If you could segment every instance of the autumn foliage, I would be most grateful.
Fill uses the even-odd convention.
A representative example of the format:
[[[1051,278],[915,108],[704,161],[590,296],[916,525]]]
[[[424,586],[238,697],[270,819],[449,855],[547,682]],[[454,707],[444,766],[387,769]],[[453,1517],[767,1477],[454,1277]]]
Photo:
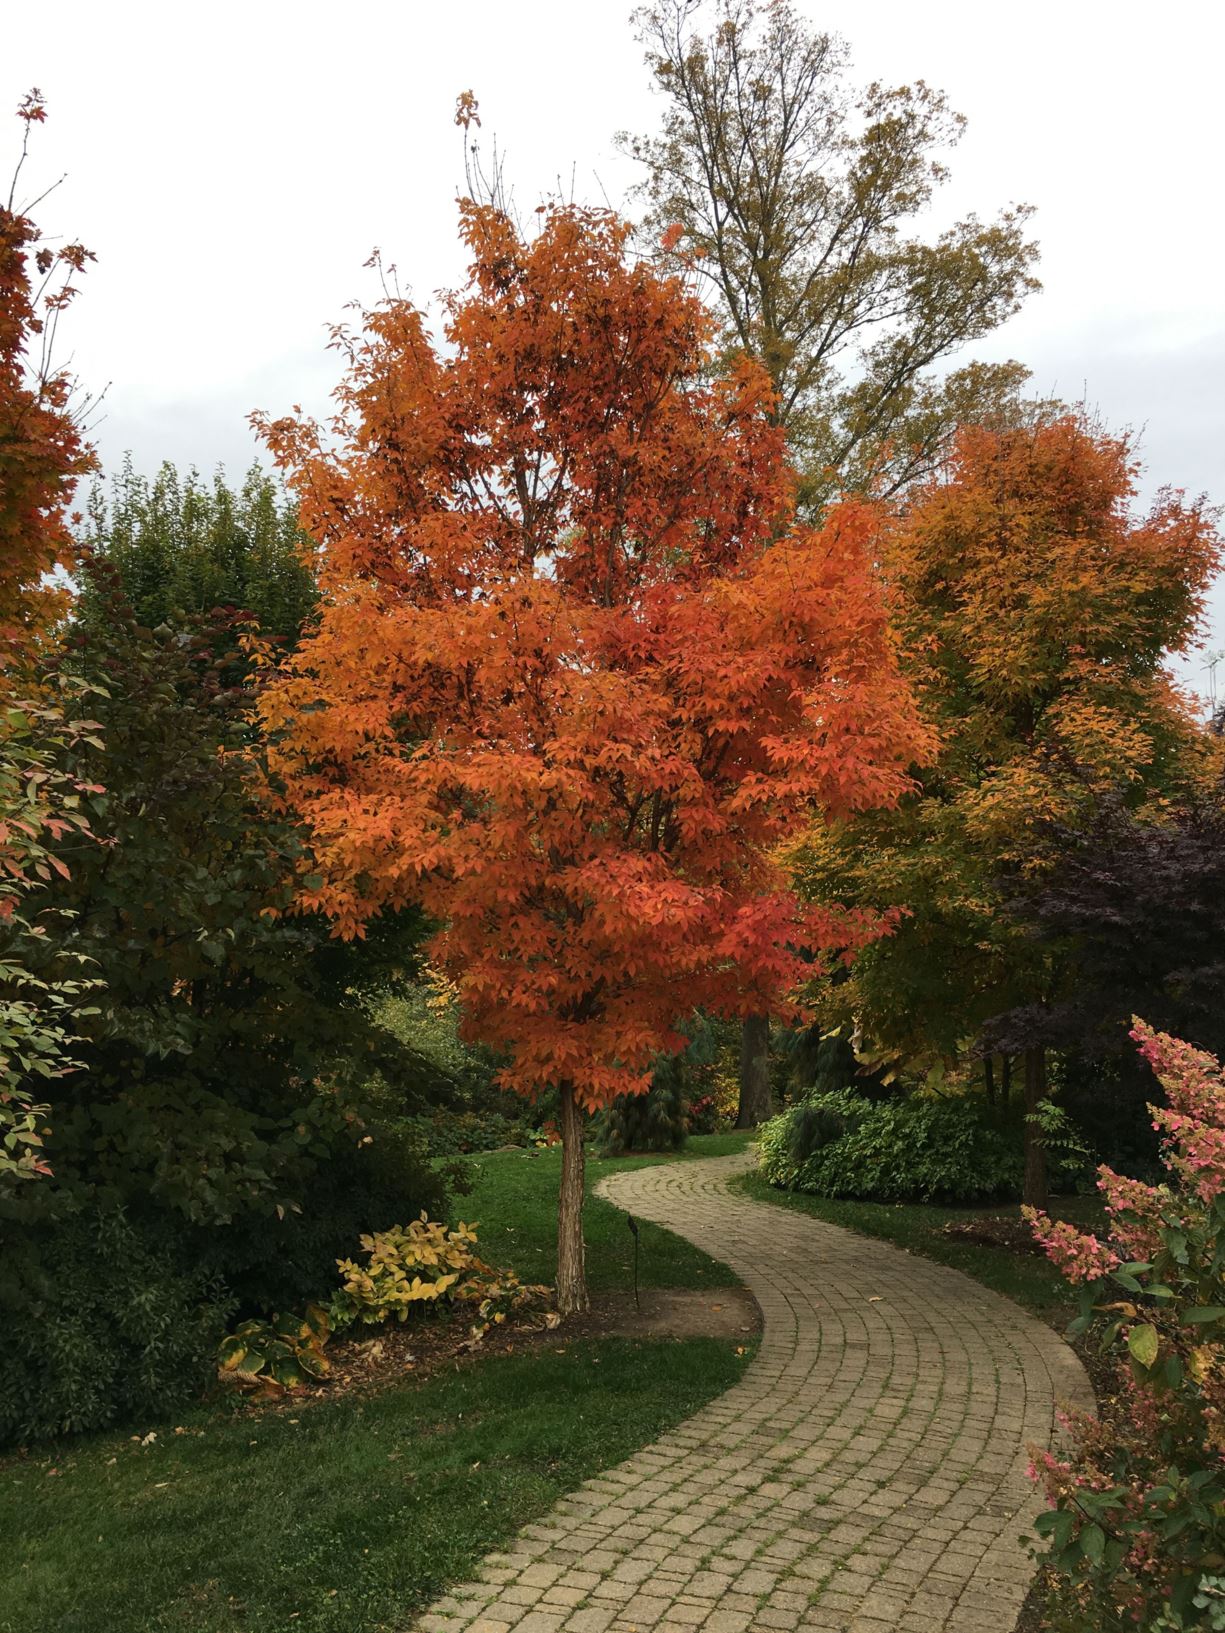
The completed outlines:
[[[55,323],[74,293],[73,279],[90,257],[77,243],[54,250],[40,243],[40,230],[15,203],[21,163],[6,205],[0,203],[0,685],[4,693],[0,722],[0,1184],[48,1175],[41,1124],[46,1107],[33,1095],[75,1068],[73,1015],[90,983],[77,969],[47,968],[48,924],[26,906],[53,878],[69,876],[60,850],[91,835],[83,798],[96,790],[64,765],[94,731],[86,688],[68,679],[53,687],[36,671],[66,604],[65,590],[48,576],[72,559],[66,505],[77,479],[93,462],[70,408],[71,380],[50,365]],[[17,110],[26,135],[45,118],[44,103],[34,90]]]
[[[1062,1456],[1039,1448],[1033,1470],[1053,1506],[1036,1524],[1048,1544],[1047,1562],[1077,1630],[1141,1626],[1169,1633],[1189,1627],[1217,1627],[1225,1592],[1225,1325],[1221,1273],[1225,1244],[1225,1080],[1217,1058],[1137,1021],[1131,1034],[1164,1091],[1166,1103],[1149,1108],[1162,1145],[1163,1183],[1154,1187],[1101,1167],[1098,1182],[1110,1226],[1105,1241],[1030,1210],[1035,1236],[1068,1280],[1082,1285],[1081,1312],[1073,1328],[1096,1338],[1113,1386],[1100,1388],[1098,1414],[1073,1414],[1069,1447]]]
[[[261,424],[301,498],[303,525],[321,545],[323,605],[317,629],[263,694],[273,773],[313,834],[314,868],[301,897],[352,936],[377,912],[420,901],[444,923],[435,955],[458,986],[471,1032],[508,1051],[505,1085],[530,1094],[553,1084],[591,1108],[647,1086],[652,1059],[685,1043],[675,1022],[697,1004],[729,1014],[778,1004],[804,971],[802,948],[841,952],[880,929],[879,915],[799,907],[771,853],[813,806],[843,814],[895,801],[922,736],[901,681],[872,560],[880,520],[869,506],[846,505],[819,531],[788,529],[791,486],[766,374],[746,360],[713,375],[710,318],[682,283],[626,258],[627,228],[605,213],[552,208],[528,243],[497,210],[465,203],[461,228],[473,258],[469,287],[447,301],[443,346],[432,343],[420,312],[398,299],[367,315],[361,335],[337,334],[349,360],[330,452],[318,427],[300,418]]]
[[[27,660],[33,642],[65,608],[64,588],[46,584],[44,577],[71,560],[72,552],[66,509],[76,482],[94,463],[69,406],[73,382],[65,372],[52,367],[51,350],[58,316],[76,293],[74,279],[92,257],[79,243],[53,249],[41,243],[39,227],[16,205],[16,180],[7,203],[0,203],[0,562],[0,669]],[[45,119],[45,107],[37,90],[25,98],[18,112],[27,132]]]
[[[1006,1009],[1049,1000],[1057,971],[1003,909],[1009,884],[1041,871],[1051,859],[1051,834],[1084,821],[1103,789],[1121,789],[1131,807],[1183,793],[1203,774],[1206,740],[1164,666],[1164,655],[1191,646],[1220,546],[1209,515],[1172,492],[1162,493],[1147,517],[1135,514],[1136,468],[1125,443],[1071,417],[1014,429],[965,428],[947,468],[917,493],[889,530],[881,554],[896,598],[898,635],[925,717],[940,737],[940,753],[921,774],[919,790],[894,813],[811,835],[795,859],[812,895],[909,908],[897,936],[876,946],[831,998],[839,1019],[859,1018],[867,1034],[893,1055],[928,1065],[951,1061],[972,1045],[985,1021]]]

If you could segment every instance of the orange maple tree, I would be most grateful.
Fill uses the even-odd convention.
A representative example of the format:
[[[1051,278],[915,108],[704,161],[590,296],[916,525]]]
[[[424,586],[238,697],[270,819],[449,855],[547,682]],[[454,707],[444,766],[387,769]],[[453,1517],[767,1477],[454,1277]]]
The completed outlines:
[[[444,344],[432,342],[421,313],[398,297],[365,314],[360,332],[336,331],[349,362],[330,434],[304,417],[257,422],[300,497],[302,525],[320,543],[323,603],[316,629],[266,686],[261,703],[274,779],[312,834],[312,874],[302,882],[301,905],[326,912],[352,937],[378,912],[420,902],[444,924],[432,954],[457,985],[469,1032],[507,1051],[503,1085],[528,1095],[558,1089],[563,1150],[557,1297],[564,1313],[584,1307],[581,1110],[647,1087],[653,1059],[685,1044],[674,1023],[698,1004],[726,1014],[782,1007],[806,965],[801,950],[840,957],[882,928],[881,914],[799,906],[771,852],[813,808],[841,814],[896,801],[923,735],[899,672],[872,558],[880,518],[864,503],[841,506],[820,530],[790,529],[791,485],[767,374],[745,359],[719,375],[712,366],[712,320],[682,282],[627,258],[628,228],[608,213],[550,207],[529,241],[495,208],[463,202],[460,222],[472,259],[469,286],[446,299]]]
[[[0,204],[0,562],[0,669],[25,663],[41,635],[64,610],[65,591],[47,576],[71,561],[73,548],[65,509],[78,479],[94,466],[94,458],[69,407],[73,381],[66,372],[52,367],[51,355],[57,318],[76,292],[75,278],[93,256],[76,242],[53,249],[42,242],[38,227],[16,200],[22,165],[19,161],[7,202]],[[24,98],[17,114],[25,126],[22,161],[32,126],[46,120],[45,105],[37,89]]]

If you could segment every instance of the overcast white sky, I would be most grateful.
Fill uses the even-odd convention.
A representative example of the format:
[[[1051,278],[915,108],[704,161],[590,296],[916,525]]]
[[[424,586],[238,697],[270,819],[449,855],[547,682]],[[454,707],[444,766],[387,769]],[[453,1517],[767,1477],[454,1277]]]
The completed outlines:
[[[325,410],[337,369],[322,330],[351,299],[376,296],[363,262],[377,244],[419,301],[461,275],[453,202],[463,176],[460,140],[452,122],[456,93],[471,86],[480,100],[485,134],[498,133],[520,205],[529,208],[562,177],[580,198],[621,202],[636,175],[614,146],[614,131],[651,129],[659,110],[622,0],[469,0],[462,5],[376,0],[324,6],[312,0],[219,0],[208,6],[62,0],[50,14],[30,5],[10,9],[0,70],[0,117],[36,84],[50,103],[27,176],[31,186],[67,171],[67,181],[38,212],[45,230],[79,236],[98,254],[62,347],[89,388],[110,387],[96,442],[108,468],[128,449],[148,473],[164,459],[239,473],[258,452],[244,418],[252,408]],[[1225,501],[1225,230],[1222,211],[1224,0],[1031,0],[1022,9],[969,0],[796,0],[804,14],[850,41],[858,78],[934,83],[970,121],[939,208],[942,219],[1019,200],[1037,205],[1044,291],[976,354],[1026,361],[1040,391],[1089,401],[1113,427],[1140,430],[1150,489],[1167,483]],[[1225,648],[1225,588],[1214,595],[1209,648]],[[1188,671],[1202,689],[1201,658]]]

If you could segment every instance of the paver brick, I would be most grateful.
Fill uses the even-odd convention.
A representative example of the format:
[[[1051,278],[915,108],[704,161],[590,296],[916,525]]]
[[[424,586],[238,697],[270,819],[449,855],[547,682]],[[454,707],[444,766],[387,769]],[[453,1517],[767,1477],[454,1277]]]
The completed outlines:
[[[761,1350],[737,1386],[658,1441],[591,1479],[479,1568],[479,1579],[429,1606],[413,1625],[419,1633],[658,1633],[670,1628],[698,1633],[886,1633],[1003,1633],[1012,1626],[1034,1569],[1022,1539],[1040,1505],[1025,1476],[1026,1442],[1056,1443],[1056,1403],[1093,1404],[1080,1364],[1057,1336],[1010,1302],[949,1269],[803,1215],[758,1203],[727,1188],[747,1159],[738,1156],[625,1171],[605,1179],[600,1189],[622,1209],[668,1228],[733,1266],[756,1297],[765,1317]]]

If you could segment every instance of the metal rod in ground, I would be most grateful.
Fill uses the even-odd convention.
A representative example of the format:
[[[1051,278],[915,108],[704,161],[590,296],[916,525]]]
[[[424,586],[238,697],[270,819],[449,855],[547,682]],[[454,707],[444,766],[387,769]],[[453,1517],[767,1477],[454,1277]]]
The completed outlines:
[[[626,1218],[628,1227],[634,1237],[633,1282],[635,1305],[636,1311],[640,1314],[639,1283],[639,1251],[640,1243],[638,1226],[632,1215],[627,1214]]]

